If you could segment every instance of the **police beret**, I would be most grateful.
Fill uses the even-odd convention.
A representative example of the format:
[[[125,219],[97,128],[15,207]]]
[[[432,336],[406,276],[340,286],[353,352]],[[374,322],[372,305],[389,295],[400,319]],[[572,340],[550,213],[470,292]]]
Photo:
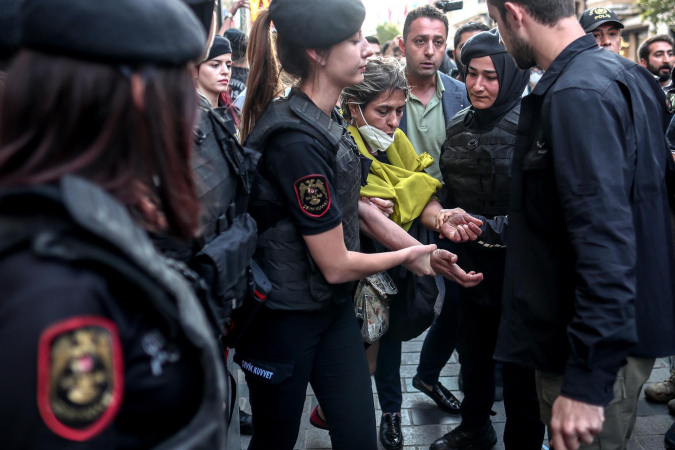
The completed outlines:
[[[227,53],[232,53],[232,48],[230,44],[229,40],[219,35],[216,35],[206,60],[210,60]]]
[[[461,55],[461,63],[467,67],[471,59],[503,53],[507,53],[505,46],[500,43],[500,37],[497,29],[492,29],[492,30],[479,33],[471,37],[462,48]]]
[[[21,46],[37,51],[114,64],[137,64],[180,65],[197,58],[203,53],[206,43],[206,36],[202,26],[187,5],[178,0],[25,0],[21,13]]]
[[[599,26],[609,22],[613,22],[617,24],[619,28],[623,29],[625,27],[618,18],[618,16],[612,10],[605,8],[592,8],[583,12],[579,20],[580,24],[586,33],[591,32]]]
[[[248,44],[246,34],[240,30],[235,28],[230,28],[225,31],[224,35],[230,42],[232,46],[232,58],[236,61],[240,59],[245,56]]]
[[[365,18],[365,8],[360,0],[273,0],[270,5],[270,16],[279,35],[290,44],[304,48],[326,48],[345,40],[360,30]]]

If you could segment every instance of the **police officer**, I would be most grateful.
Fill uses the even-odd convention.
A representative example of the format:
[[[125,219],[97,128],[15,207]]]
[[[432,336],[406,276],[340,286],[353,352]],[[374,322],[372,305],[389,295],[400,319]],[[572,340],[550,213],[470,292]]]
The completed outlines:
[[[506,216],[509,197],[510,167],[519,117],[521,96],[529,80],[529,72],[519,70],[500,42],[497,30],[476,34],[465,43],[461,55],[468,95],[472,105],[455,116],[448,127],[441,160],[445,181],[442,205],[456,207],[486,217]],[[490,413],[494,398],[495,383],[493,354],[499,325],[505,253],[504,246],[487,246],[480,240],[455,246],[459,260],[471,270],[482,271],[486,280],[476,287],[460,289],[460,326],[458,344],[465,396],[461,406],[462,421],[461,425],[434,443],[431,449],[489,449],[498,441],[490,420]],[[503,368],[505,403],[507,418],[504,440],[506,447],[521,450],[540,450],[545,428],[538,418],[539,406],[536,395],[534,371],[506,364]]]
[[[604,48],[616,54],[620,54],[622,37],[621,36],[624,26],[614,11],[606,8],[590,8],[582,13],[579,22],[586,33],[592,33],[599,47]]]
[[[206,37],[196,17],[178,0],[119,0],[113,3],[82,0],[26,0],[22,12],[22,48],[10,70],[0,111],[0,287],[3,293],[0,315],[0,355],[5,363],[0,370],[5,408],[0,411],[0,440],[4,448],[68,449],[222,448],[226,438],[222,415],[225,393],[222,357],[208,328],[206,315],[185,279],[156,252],[145,231],[169,233],[184,239],[192,238],[197,227],[199,206],[187,168],[196,110],[196,94],[186,63],[202,55]],[[187,276],[193,276],[183,265],[172,264]]]
[[[245,144],[261,152],[260,175],[256,180],[249,210],[257,220],[259,234],[255,258],[271,281],[273,287],[264,305],[252,318],[239,343],[235,357],[247,377],[255,430],[249,449],[293,449],[297,436],[309,381],[324,411],[334,449],[376,450],[374,403],[366,358],[352,303],[353,281],[382,270],[427,258],[436,246],[418,246],[382,254],[361,254],[359,250],[358,193],[368,171],[335,105],[343,88],[362,82],[367,58],[373,53],[360,30],[366,12],[360,0],[331,0],[313,3],[297,0],[274,0],[269,9],[260,11],[250,37],[251,69],[242,120]],[[273,99],[280,90],[278,64],[299,82],[287,98]],[[269,37],[272,20],[277,31],[278,63]]]
[[[223,345],[233,345],[230,315],[256,289],[249,289],[256,284],[250,267],[256,239],[256,224],[246,211],[253,175],[259,157],[257,153],[242,147],[238,142],[235,121],[230,111],[219,103],[220,95],[227,90],[230,71],[232,48],[227,38],[216,35],[211,42],[203,61],[192,69],[198,94],[199,116],[194,132],[194,151],[190,161],[198,199],[201,205],[200,228],[196,238],[190,242],[178,242],[166,236],[156,239],[156,244],[166,254],[187,264],[198,272],[209,288],[206,292],[199,290],[204,306],[213,312],[217,319],[213,326],[214,335],[223,338]],[[212,26],[213,0],[203,1],[193,1],[190,5],[208,31]],[[250,415],[238,410],[240,434],[252,434],[252,421]],[[236,396],[232,395],[225,416],[236,424],[237,411],[228,410],[237,404]],[[236,431],[230,423],[230,436]],[[230,439],[230,445],[236,445],[235,439]]]

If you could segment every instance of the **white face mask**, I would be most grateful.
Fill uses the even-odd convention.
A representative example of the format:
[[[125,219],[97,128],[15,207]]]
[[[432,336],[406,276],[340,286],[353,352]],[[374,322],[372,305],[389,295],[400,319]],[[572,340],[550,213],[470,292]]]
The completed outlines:
[[[543,75],[543,72],[533,71],[535,70],[532,70],[530,76],[530,84],[533,84],[531,85],[536,86],[538,82],[539,82]]]
[[[372,126],[368,125],[360,106],[359,105],[359,110],[366,125],[358,128],[362,138],[368,145],[372,151],[378,150],[376,151],[384,152],[394,143],[394,137],[389,135],[381,130]]]

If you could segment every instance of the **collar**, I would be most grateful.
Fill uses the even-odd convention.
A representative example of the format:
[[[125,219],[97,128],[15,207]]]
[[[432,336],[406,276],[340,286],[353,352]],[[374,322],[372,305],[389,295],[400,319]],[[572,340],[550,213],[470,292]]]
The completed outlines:
[[[444,87],[443,81],[440,74],[442,72],[438,71],[437,72],[437,79],[436,94],[440,100],[441,98],[442,100],[442,96],[445,90],[445,85]]]
[[[570,43],[558,56],[553,62],[549,68],[544,74],[535,88],[532,94],[537,95],[544,95],[564,71],[567,65],[579,54],[585,51],[595,48],[599,48],[592,34],[587,34]]]

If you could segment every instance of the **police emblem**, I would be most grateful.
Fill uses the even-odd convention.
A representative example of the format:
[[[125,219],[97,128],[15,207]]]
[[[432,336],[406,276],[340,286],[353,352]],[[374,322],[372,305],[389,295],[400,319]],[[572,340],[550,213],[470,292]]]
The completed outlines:
[[[673,115],[675,112],[675,108],[673,104],[673,100],[671,97],[675,98],[675,92],[672,93],[674,94],[667,94],[666,97],[666,109],[668,114]]]
[[[294,186],[299,205],[308,216],[315,217],[322,217],[328,210],[331,204],[331,200],[327,181],[325,177],[321,175],[309,175],[296,181]]]
[[[40,339],[38,354],[38,407],[45,424],[56,434],[66,439],[77,441],[85,441],[93,437],[105,429],[115,417],[121,405],[123,389],[123,366],[121,345],[117,328],[113,322],[105,318],[88,316],[72,318],[54,325],[44,331]]]

